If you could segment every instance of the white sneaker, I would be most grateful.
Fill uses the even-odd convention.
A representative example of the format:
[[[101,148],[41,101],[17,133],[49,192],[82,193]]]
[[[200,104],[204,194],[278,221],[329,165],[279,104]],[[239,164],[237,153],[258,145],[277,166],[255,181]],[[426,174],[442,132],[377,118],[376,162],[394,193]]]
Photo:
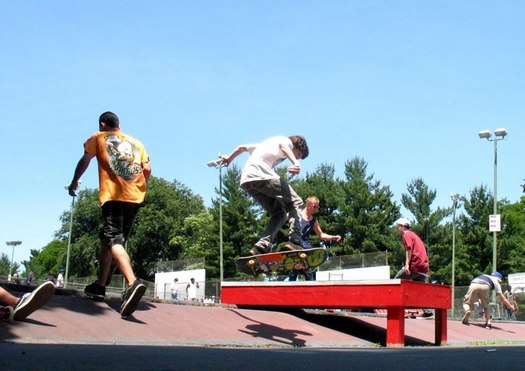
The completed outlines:
[[[471,311],[466,311],[462,319],[462,324],[467,325],[469,325],[469,320],[471,313]]]
[[[51,281],[47,281],[38,287],[32,292],[24,294],[20,299],[18,303],[14,309],[13,320],[23,320],[35,311],[40,308],[44,305],[50,300],[54,293],[55,289],[55,285]]]

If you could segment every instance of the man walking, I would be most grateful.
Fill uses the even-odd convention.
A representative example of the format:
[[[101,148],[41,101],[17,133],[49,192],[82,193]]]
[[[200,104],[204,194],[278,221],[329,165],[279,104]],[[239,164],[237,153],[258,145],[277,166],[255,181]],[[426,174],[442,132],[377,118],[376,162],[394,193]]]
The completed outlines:
[[[127,317],[133,313],[146,290],[145,286],[136,277],[132,268],[130,258],[125,247],[135,217],[145,197],[147,181],[151,173],[150,161],[142,143],[121,131],[117,115],[111,112],[105,112],[99,118],[99,131],[92,135],[84,144],[84,153],[77,164],[72,181],[68,188],[70,196],[75,196],[75,191],[79,184],[79,179],[87,169],[93,157],[97,157],[99,178],[99,199],[103,216],[103,226],[100,236],[101,242],[99,256],[100,269],[97,281],[85,287],[84,293],[93,298],[104,299],[106,286],[111,273],[110,269],[113,259],[127,282],[120,313],[122,317]]]

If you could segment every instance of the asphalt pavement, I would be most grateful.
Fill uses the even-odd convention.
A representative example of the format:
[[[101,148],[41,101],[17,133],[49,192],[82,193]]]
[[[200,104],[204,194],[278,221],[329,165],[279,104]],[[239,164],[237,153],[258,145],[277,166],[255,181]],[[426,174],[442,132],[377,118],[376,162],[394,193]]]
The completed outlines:
[[[201,369],[228,370],[239,368],[283,370],[360,368],[375,369],[424,368],[428,370],[459,369],[521,369],[525,340],[525,323],[494,321],[492,330],[482,328],[482,319],[477,319],[469,326],[462,325],[460,321],[448,320],[448,343],[444,346],[434,347],[434,321],[430,319],[409,319],[405,321],[405,348],[385,348],[386,318],[362,313],[290,310],[284,311],[245,309],[222,305],[197,303],[178,303],[147,300],[140,303],[136,312],[127,319],[122,319],[118,312],[120,302],[116,297],[100,303],[86,298],[80,293],[69,290],[58,290],[47,305],[23,321],[0,324],[0,370],[37,369],[41,370],[90,369]]]

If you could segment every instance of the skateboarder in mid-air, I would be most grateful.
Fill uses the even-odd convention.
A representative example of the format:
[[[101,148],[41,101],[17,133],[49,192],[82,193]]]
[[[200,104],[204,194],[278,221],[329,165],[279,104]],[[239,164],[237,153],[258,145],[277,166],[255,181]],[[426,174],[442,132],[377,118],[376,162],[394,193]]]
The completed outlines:
[[[297,248],[302,248],[301,230],[299,220],[303,202],[286,180],[280,177],[274,168],[284,160],[288,159],[292,164],[287,170],[290,174],[295,175],[300,173],[301,167],[298,160],[307,158],[309,150],[306,140],[301,136],[295,135],[290,137],[280,136],[271,137],[258,144],[239,145],[230,155],[220,157],[221,164],[228,165],[239,155],[244,152],[249,152],[250,155],[242,171],[240,185],[246,191],[269,213],[270,219],[258,242],[250,250],[250,254],[255,255],[268,252],[277,234],[288,218],[290,226],[289,244]]]

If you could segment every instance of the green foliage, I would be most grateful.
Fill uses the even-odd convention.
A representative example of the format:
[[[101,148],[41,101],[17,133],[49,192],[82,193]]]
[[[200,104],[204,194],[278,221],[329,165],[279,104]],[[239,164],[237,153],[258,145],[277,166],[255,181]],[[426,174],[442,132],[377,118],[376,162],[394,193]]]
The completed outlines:
[[[35,279],[45,279],[48,275],[51,272],[56,275],[61,267],[65,267],[67,248],[67,241],[54,240],[47,245],[42,251],[36,254],[31,260],[31,264],[28,271],[33,271]]]
[[[451,230],[450,226],[442,225],[443,219],[452,213],[452,208],[444,209],[438,208],[432,211],[432,205],[437,195],[436,190],[431,190],[422,178],[416,178],[407,185],[408,194],[402,194],[401,201],[402,205],[416,218],[411,228],[415,233],[419,235],[424,242],[426,247],[431,269],[430,279],[450,283],[451,277],[451,249],[448,243],[451,235]]]
[[[256,204],[239,185],[240,169],[233,165],[219,170],[220,182],[210,208],[206,209],[201,198],[177,181],[170,182],[154,177],[150,178],[146,199],[137,216],[127,247],[137,276],[146,279],[153,279],[157,262],[181,259],[204,258],[208,278],[218,278],[220,274],[221,219],[224,278],[238,276],[233,259],[244,254],[256,242],[268,219],[267,213]],[[312,195],[319,197],[320,207],[317,214],[321,228],[328,233],[341,235],[344,239],[330,251],[339,255],[383,251],[388,251],[393,274],[404,261],[404,251],[400,238],[391,225],[400,215],[400,206],[395,203],[390,189],[368,173],[368,165],[364,159],[356,157],[345,163],[343,179],[336,178],[334,165],[322,164],[312,173],[290,179],[290,184],[303,200]],[[492,234],[488,230],[488,218],[493,212],[493,197],[483,185],[474,188],[456,211],[455,285],[468,285],[473,276],[492,271]],[[449,219],[453,208],[433,208],[437,193],[419,177],[407,184],[407,193],[402,195],[401,203],[411,215],[404,215],[413,221],[413,229],[424,241],[428,250],[431,268],[431,279],[451,284],[452,260],[452,223]],[[96,276],[98,265],[99,233],[102,223],[97,190],[82,190],[75,199],[70,251],[70,278]],[[504,274],[525,271],[525,197],[517,203],[511,204],[504,200],[499,202],[498,209],[502,215],[503,229],[498,235],[498,270]],[[27,272],[32,270],[38,279],[46,278],[49,271],[55,272],[66,265],[71,211],[67,210],[60,217],[62,225],[51,242],[40,251],[32,249],[30,260],[23,263]],[[0,258],[0,276],[9,274],[9,259],[4,253]],[[277,243],[286,240],[288,225],[277,238]],[[277,169],[280,176],[289,177],[285,167]],[[321,244],[315,235],[311,237],[315,246]]]
[[[261,230],[260,225],[263,214],[260,209],[240,186],[240,169],[233,164],[225,172],[222,177],[222,189],[215,189],[217,197],[212,202],[211,212],[213,219],[212,245],[217,253],[215,262],[216,266],[215,271],[219,272],[219,258],[220,214],[222,208],[223,234],[223,253],[224,273],[225,277],[232,277],[238,275],[234,263],[234,258],[245,255],[248,251],[258,239],[258,234]],[[224,169],[219,170],[224,173]]]
[[[382,186],[380,181],[374,180],[374,175],[367,175],[367,163],[361,158],[356,158],[345,163],[345,172],[346,180],[339,183],[343,194],[337,217],[338,225],[346,228],[346,238],[343,244],[345,253],[349,254],[388,251],[400,247],[399,243],[390,226],[399,214],[399,206],[392,201],[393,194],[388,186]]]
[[[181,256],[183,248],[177,241],[177,236],[185,236],[185,221],[187,217],[203,212],[205,208],[201,197],[193,194],[187,187],[176,181],[171,183],[159,178],[151,177],[148,184],[148,192],[144,203],[136,218],[133,231],[130,236],[127,248],[132,260],[133,267],[138,277],[151,278],[155,275],[157,262],[175,260]]]
[[[0,276],[8,276],[10,269],[11,261],[9,257],[5,254],[3,252],[0,256]],[[16,272],[16,270],[12,270],[12,274],[14,272]]]

